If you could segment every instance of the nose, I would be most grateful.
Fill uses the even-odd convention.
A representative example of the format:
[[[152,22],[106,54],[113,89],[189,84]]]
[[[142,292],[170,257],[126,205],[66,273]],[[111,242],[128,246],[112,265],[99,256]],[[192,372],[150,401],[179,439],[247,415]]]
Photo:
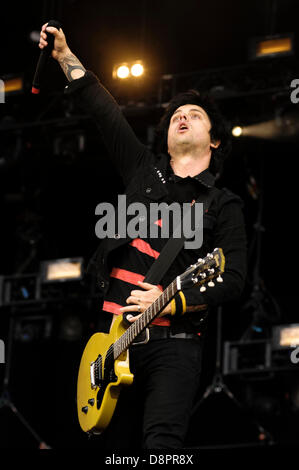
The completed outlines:
[[[187,120],[187,114],[183,112],[182,112],[179,117],[180,122],[182,120]]]

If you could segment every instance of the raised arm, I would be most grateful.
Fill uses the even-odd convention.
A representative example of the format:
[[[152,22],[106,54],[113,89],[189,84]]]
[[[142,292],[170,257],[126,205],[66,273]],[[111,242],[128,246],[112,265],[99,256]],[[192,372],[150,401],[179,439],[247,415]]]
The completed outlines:
[[[47,23],[42,26],[40,34],[40,40],[39,47],[42,49],[47,46],[47,33],[51,33],[55,36],[54,45],[52,56],[59,63],[69,82],[67,89],[67,93],[73,95],[77,104],[92,116],[99,129],[104,142],[116,169],[122,177],[126,185],[135,173],[138,166],[143,162],[149,161],[148,156],[149,152],[146,146],[141,143],[128,123],[115,100],[100,82],[98,78],[91,72],[86,70],[82,64],[75,55],[71,52],[62,29],[58,30],[52,27],[47,27]]]
[[[48,45],[47,40],[47,32],[52,33],[55,37],[54,43],[54,47],[52,53],[52,57],[57,60],[70,83],[73,80],[79,79],[85,75],[86,70],[82,64],[78,59],[71,51],[67,45],[66,38],[61,28],[60,28],[59,32],[55,27],[47,27],[48,22],[42,26],[40,34],[40,39],[39,46],[41,50]]]

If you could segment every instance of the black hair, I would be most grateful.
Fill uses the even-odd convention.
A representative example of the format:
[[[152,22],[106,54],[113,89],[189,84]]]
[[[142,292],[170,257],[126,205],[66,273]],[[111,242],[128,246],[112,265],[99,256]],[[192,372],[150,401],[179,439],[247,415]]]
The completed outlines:
[[[220,140],[220,144],[216,149],[212,148],[212,154],[209,169],[215,175],[221,171],[224,161],[230,152],[231,148],[231,132],[229,126],[212,97],[207,94],[203,94],[196,90],[190,90],[179,94],[172,98],[167,107],[156,129],[156,150],[159,152],[168,153],[167,142],[168,130],[171,117],[177,108],[184,105],[189,104],[197,105],[204,109],[210,119],[211,125],[210,134],[212,143]]]

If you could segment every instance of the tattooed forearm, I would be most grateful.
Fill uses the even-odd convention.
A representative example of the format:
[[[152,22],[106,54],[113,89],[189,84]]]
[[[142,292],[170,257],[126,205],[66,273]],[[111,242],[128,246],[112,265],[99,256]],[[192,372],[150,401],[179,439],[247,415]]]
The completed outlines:
[[[80,62],[75,55],[70,52],[68,52],[59,62],[68,80],[70,81],[83,77],[86,71],[86,70]]]

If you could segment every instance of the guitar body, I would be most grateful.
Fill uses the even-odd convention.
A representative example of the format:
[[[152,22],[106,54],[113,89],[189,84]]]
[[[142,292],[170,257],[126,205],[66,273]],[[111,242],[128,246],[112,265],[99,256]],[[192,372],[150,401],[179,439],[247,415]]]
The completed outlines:
[[[124,351],[118,358],[114,360],[113,353],[113,344],[126,330],[122,325],[122,316],[120,315],[114,322],[109,334],[101,333],[97,333],[92,336],[85,347],[81,360],[79,369],[77,387],[77,407],[79,423],[83,431],[96,434],[101,433],[108,425],[113,415],[121,388],[126,385],[131,385],[133,381],[133,375],[130,371],[129,366],[129,354],[128,350]]]

